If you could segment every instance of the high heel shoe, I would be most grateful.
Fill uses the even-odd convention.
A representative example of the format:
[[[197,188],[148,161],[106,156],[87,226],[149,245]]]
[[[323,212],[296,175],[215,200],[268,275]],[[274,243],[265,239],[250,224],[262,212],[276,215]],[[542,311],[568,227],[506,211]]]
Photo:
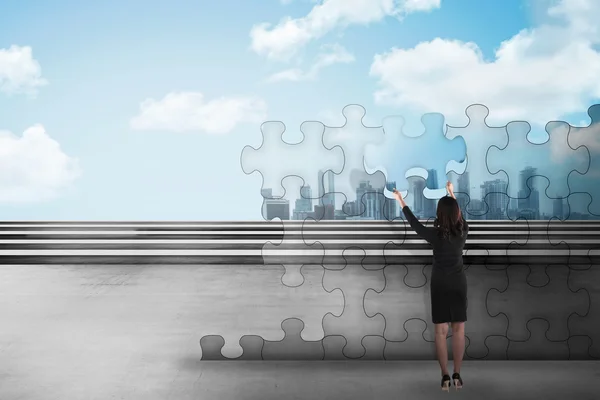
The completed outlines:
[[[463,382],[461,377],[459,373],[455,372],[452,376],[452,379],[454,383],[455,389],[457,390],[462,388]]]
[[[443,391],[449,391],[449,390],[451,379],[449,375],[443,375],[441,383],[441,387]]]

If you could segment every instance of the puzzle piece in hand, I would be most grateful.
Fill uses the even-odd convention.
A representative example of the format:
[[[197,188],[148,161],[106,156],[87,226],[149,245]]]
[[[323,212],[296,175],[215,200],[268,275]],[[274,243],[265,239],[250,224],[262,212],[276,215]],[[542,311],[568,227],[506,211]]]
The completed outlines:
[[[488,150],[487,161],[488,170],[493,174],[504,172],[497,177],[506,175],[508,183],[506,192],[511,198],[524,199],[529,198],[538,176],[545,176],[550,182],[545,194],[550,198],[567,198],[570,192],[567,178],[574,171],[585,173],[589,158],[586,150],[582,148],[575,150],[568,146],[567,140],[571,126],[564,122],[551,122],[546,125],[546,133],[544,134],[548,139],[542,143],[532,142],[532,134],[530,124],[524,121],[515,121],[509,123],[506,128],[509,136],[509,144],[503,149],[493,146]]]
[[[262,175],[263,180],[262,189],[272,188],[274,198],[284,197],[286,191],[282,184],[285,177],[296,176],[306,180],[316,180],[320,171],[331,170],[335,173],[340,173],[344,167],[344,153],[341,147],[335,146],[328,149],[323,146],[323,137],[326,128],[321,122],[304,122],[300,128],[304,136],[303,142],[295,143],[289,143],[283,140],[283,134],[287,128],[282,122],[274,121],[268,121],[261,125],[263,140],[261,146],[257,149],[250,146],[245,146],[241,154],[241,165],[244,172],[250,174],[256,171]],[[309,162],[312,160],[318,160],[318,162]]]
[[[322,340],[310,341],[306,341],[302,339],[301,335],[304,325],[302,320],[295,318],[288,318],[281,323],[282,329],[285,333],[285,337],[280,341],[265,341],[262,351],[262,359],[267,360],[322,360],[324,356],[324,352]]]
[[[511,265],[506,269],[509,282],[506,290],[490,289],[486,304],[491,316],[497,316],[501,313],[505,314],[509,319],[507,334],[508,339],[512,341],[527,340],[529,334],[527,328],[527,322],[534,318],[544,318],[550,323],[547,336],[552,341],[566,340],[570,335],[567,322],[572,314],[584,315],[587,308],[587,297],[584,293],[572,291],[568,285],[569,267],[560,265],[545,266],[541,265]],[[531,271],[542,268],[537,274],[544,273],[548,275],[548,281],[545,285],[538,287],[533,286],[530,279]]]
[[[587,110],[591,120],[589,127],[571,127],[568,138],[568,143],[569,147],[575,149],[581,146],[589,151],[589,166],[583,174],[575,173],[571,173],[568,180],[571,193],[590,193],[591,203],[586,207],[588,212],[593,215],[600,216],[600,188],[597,183],[600,176],[600,104],[594,104]]]
[[[362,341],[365,336],[374,335],[383,336],[386,320],[381,314],[368,317],[365,313],[364,302],[365,294],[368,290],[379,291],[383,290],[385,286],[385,278],[382,270],[368,270],[361,264],[347,264],[342,270],[326,270],[323,279],[323,286],[327,291],[338,289],[344,293],[344,308],[340,317],[328,313],[323,319],[323,326],[326,336],[343,334],[347,342],[343,349],[343,353],[346,357],[354,359],[363,357],[366,350],[363,346]],[[362,252],[365,258],[366,252],[359,248],[346,248],[343,253],[345,259],[348,252]]]
[[[253,361],[258,360],[262,360],[262,354],[261,356],[264,341],[260,336],[252,335],[245,335],[240,338],[240,345],[243,350],[243,354],[236,358],[227,358],[222,355],[221,350],[225,344],[225,339],[219,335],[206,335],[200,339],[200,346],[202,350],[202,355],[201,360],[216,360],[220,361],[227,360],[249,360]]]
[[[291,287],[298,287],[304,283],[304,277],[301,272],[304,265],[312,265],[316,267],[322,266],[325,255],[325,250],[323,246],[320,242],[315,242],[309,245],[304,242],[302,232],[296,223],[277,221],[283,231],[283,236],[282,241],[278,244],[268,241],[263,245],[262,252],[263,261],[265,265],[280,265],[285,269],[281,279],[282,284]],[[275,257],[270,254],[270,252],[284,250],[319,251],[320,261],[310,264],[294,263],[294,256],[285,257],[287,262],[281,263],[281,256]]]
[[[550,340],[547,336],[550,326],[549,322],[542,318],[533,318],[527,322],[526,327],[530,336],[523,340],[511,340],[508,347],[508,359],[513,360],[565,360],[569,359],[569,353],[568,338],[563,340]]]
[[[368,180],[372,182],[372,186],[375,186],[375,181],[379,184],[381,179],[385,186],[385,177],[372,176],[367,173],[364,167],[364,156],[365,146],[371,143],[378,143],[383,140],[384,134],[382,126],[374,127],[368,127],[363,124],[363,120],[366,113],[365,108],[359,105],[352,104],[343,108],[342,113],[346,121],[344,125],[339,127],[326,127],[323,137],[323,142],[326,148],[334,150],[337,147],[342,147],[344,156],[344,163],[343,170],[339,174],[335,176],[336,183],[335,188],[335,193],[342,193],[345,197],[347,203],[356,200],[356,188],[359,182],[363,180]],[[310,157],[312,158],[320,161],[320,157]]]
[[[469,124],[463,127],[448,126],[446,134],[447,139],[454,139],[461,136],[466,144],[466,148],[469,150],[465,161],[466,165],[463,173],[459,174],[453,171],[449,172],[450,180],[457,179],[458,183],[455,187],[456,198],[466,196],[466,202],[460,204],[466,212],[473,216],[481,216],[488,213],[487,196],[483,197],[481,207],[478,202],[471,203],[471,199],[482,197],[472,194],[470,178],[475,175],[479,182],[492,181],[498,179],[498,175],[493,175],[488,171],[486,159],[488,149],[493,146],[503,149],[509,144],[509,138],[505,126],[492,127],[487,124],[487,119],[490,110],[485,106],[480,104],[473,104],[467,108],[465,112],[469,120]]]
[[[396,181],[396,188],[401,191],[409,190],[409,183],[407,179],[407,172],[414,168],[437,171],[437,178],[427,180],[427,189],[444,189],[446,182],[447,164],[452,160],[460,163],[464,161],[466,156],[466,145],[463,137],[457,137],[451,140],[446,137],[445,132],[444,115],[437,113],[430,113],[422,116],[421,121],[425,128],[424,132],[418,136],[407,136],[404,131],[405,119],[399,116],[386,117],[383,122],[385,135],[383,143],[379,145],[369,144],[365,150],[365,164],[368,170],[379,170],[385,173],[386,179]],[[443,153],[436,153],[434,149],[443,149]]]

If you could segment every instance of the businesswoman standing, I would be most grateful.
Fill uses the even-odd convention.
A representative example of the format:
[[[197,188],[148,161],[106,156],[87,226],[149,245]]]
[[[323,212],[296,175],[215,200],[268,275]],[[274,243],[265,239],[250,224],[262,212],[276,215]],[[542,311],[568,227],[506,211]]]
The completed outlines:
[[[404,216],[416,233],[433,247],[433,261],[430,288],[432,321],[435,327],[435,344],[442,375],[441,389],[448,392],[451,380],[447,367],[448,359],[447,344],[448,324],[452,326],[452,345],[454,360],[454,371],[452,378],[456,389],[460,389],[463,384],[460,371],[465,348],[464,324],[467,319],[467,279],[463,267],[462,255],[469,228],[454,195],[452,182],[448,182],[446,186],[449,196],[442,197],[438,202],[436,216],[433,228],[427,227],[421,224],[404,201],[400,193],[394,189],[394,196],[401,205]]]

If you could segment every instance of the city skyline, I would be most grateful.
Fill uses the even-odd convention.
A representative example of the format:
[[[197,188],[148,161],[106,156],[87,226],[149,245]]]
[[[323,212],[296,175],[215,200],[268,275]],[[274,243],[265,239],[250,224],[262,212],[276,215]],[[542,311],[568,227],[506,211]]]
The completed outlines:
[[[356,200],[342,202],[342,207],[336,208],[336,193],[343,199],[344,194],[335,192],[335,174],[330,170],[325,172],[319,170],[318,183],[318,196],[314,199],[312,188],[308,183],[300,187],[300,195],[293,204],[286,198],[272,198],[271,188],[264,188],[262,192],[264,198],[262,215],[267,220],[278,218],[285,220],[302,220],[308,218],[320,220],[392,220],[402,215],[397,201],[384,195],[386,187],[390,193],[395,187],[395,182],[389,180],[384,187],[372,187],[369,180],[360,181],[356,189]],[[479,186],[481,198],[471,198],[472,188],[468,170],[461,174],[454,174],[451,179],[460,208],[465,211],[468,219],[477,220],[502,220],[520,218],[534,220],[566,217],[568,206],[567,199],[551,199],[550,203],[543,210],[540,203],[540,193],[536,186],[537,168],[528,166],[521,170],[517,197],[507,196],[508,181],[499,178],[482,182]],[[409,177],[411,184],[405,200],[417,217],[424,219],[435,217],[438,198],[427,198],[424,194],[425,189],[438,189],[438,178],[436,169],[429,169],[426,179],[418,176]],[[594,219],[586,213],[570,212],[569,219]],[[359,208],[358,198],[364,204]]]

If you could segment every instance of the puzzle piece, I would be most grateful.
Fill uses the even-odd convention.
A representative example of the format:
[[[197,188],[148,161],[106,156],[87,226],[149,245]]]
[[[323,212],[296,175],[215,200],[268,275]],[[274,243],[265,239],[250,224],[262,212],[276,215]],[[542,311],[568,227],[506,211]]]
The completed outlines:
[[[467,219],[474,216],[482,216],[488,213],[487,196],[479,196],[479,187],[473,194],[470,180],[474,174],[479,182],[494,181],[499,177],[490,173],[487,167],[486,157],[488,151],[492,146],[504,150],[510,141],[505,126],[492,127],[487,124],[487,119],[490,110],[482,104],[473,104],[467,108],[465,112],[469,120],[468,124],[463,127],[447,126],[446,137],[451,140],[458,137],[462,137],[466,144],[466,148],[470,150],[466,156],[464,172],[460,174],[452,171],[448,173],[451,181],[454,177],[458,181],[455,187],[455,193],[458,198],[466,194],[464,203],[458,202],[468,215]],[[482,199],[481,204],[479,201],[471,203],[471,199]]]
[[[589,336],[585,335],[573,335],[568,339],[569,355],[569,360],[588,360],[593,357],[590,352],[592,345],[592,340]]]
[[[445,132],[444,115],[437,113],[430,113],[422,116],[421,121],[425,128],[424,132],[418,136],[408,136],[403,132],[405,121],[403,117],[395,116],[385,118],[383,123],[385,132],[384,141],[380,145],[372,144],[367,145],[365,149],[365,162],[366,170],[378,170],[383,172],[388,180],[396,180],[396,189],[403,191],[409,189],[409,183],[407,179],[407,172],[412,169],[417,168],[436,171],[437,176],[427,181],[427,188],[432,190],[445,188],[447,168],[449,161],[464,162],[466,155],[466,145],[463,137],[458,137],[451,140],[446,137]],[[443,155],[431,151],[436,148],[444,148]]]
[[[512,341],[527,340],[528,334],[526,327],[527,321],[536,318],[543,318],[549,321],[548,338],[555,341],[566,340],[570,336],[567,322],[571,314],[585,315],[587,300],[585,294],[571,290],[567,281],[570,271],[569,266],[554,265],[550,266],[538,265],[510,265],[506,270],[509,283],[505,290],[491,289],[486,302],[490,315],[494,317],[503,312],[509,319],[507,337]],[[542,269],[549,277],[548,283],[540,287],[534,287],[529,282],[531,270]]]
[[[266,265],[258,268],[247,265],[228,266],[227,275],[229,279],[223,280],[223,267],[212,269],[207,266],[203,270],[202,290],[198,291],[210,301],[212,292],[218,301],[218,307],[207,307],[198,317],[201,322],[200,337],[208,335],[220,335],[226,340],[221,352],[226,358],[236,358],[243,354],[243,350],[240,346],[240,337],[247,335],[257,335],[266,340],[273,341],[282,340],[281,321],[291,317],[299,318],[306,323],[301,337],[308,341],[321,340],[324,336],[322,321],[325,314],[332,313],[341,314],[344,308],[344,296],[341,290],[326,291],[322,286],[324,270],[322,266],[303,266],[302,271],[305,281],[301,286],[292,288],[281,284],[281,266]]]
[[[568,324],[571,335],[576,336],[588,336],[591,340],[591,344],[588,351],[589,357],[596,359],[600,359],[600,332],[597,327],[600,327],[600,268],[598,264],[591,264],[586,266],[571,266],[571,273],[568,281],[570,290],[585,293],[587,305],[583,313],[579,313],[571,317]],[[588,254],[595,255],[599,253],[598,249],[588,250]]]
[[[568,146],[572,149],[582,148],[588,151],[587,158],[589,162],[584,171],[580,173],[574,172],[569,175],[568,180],[571,193],[585,193],[590,194],[590,202],[586,207],[587,212],[596,216],[600,216],[600,204],[598,201],[600,194],[599,188],[597,184],[600,176],[600,104],[595,104],[588,108],[588,114],[591,120],[590,125],[586,127],[571,127],[568,138]]]
[[[385,278],[385,287],[380,291],[369,287],[364,296],[364,311],[369,318],[381,315],[385,318],[385,329],[382,335],[387,341],[405,341],[408,333],[404,328],[404,323],[411,318],[416,318],[426,321],[431,320],[430,301],[426,285],[415,288],[407,286],[404,281],[409,274],[424,275],[423,266],[387,265],[383,271]],[[427,277],[427,282],[430,277],[430,271]]]
[[[506,128],[509,136],[509,144],[503,149],[493,146],[489,148],[486,160],[489,172],[493,174],[503,173],[507,178],[508,182],[506,192],[511,198],[522,199],[529,198],[537,176],[546,177],[550,183],[545,191],[548,198],[566,198],[570,193],[567,179],[572,171],[585,172],[588,163],[587,152],[582,148],[574,150],[568,146],[567,140],[571,126],[564,122],[551,122],[546,125],[546,141],[539,143],[532,142],[530,137],[531,129],[530,124],[524,121],[515,121],[509,123]],[[562,154],[552,150],[557,148],[570,149]],[[506,158],[510,156],[510,163]]]
[[[487,360],[508,360],[508,348],[510,341],[506,336],[500,335],[491,335],[485,338],[484,343],[488,351],[487,356],[484,358]]]
[[[542,318],[533,318],[526,323],[526,327],[529,333],[528,337],[523,340],[510,340],[508,348],[508,359],[513,360],[565,360],[569,359],[569,353],[568,338],[561,340],[550,340],[547,335],[550,328],[550,323],[546,320]]]
[[[240,338],[240,345],[243,349],[243,353],[241,356],[234,358],[229,358],[225,357],[221,354],[221,350],[225,344],[225,339],[219,335],[208,335],[200,338],[200,346],[202,350],[202,360],[215,360],[219,361],[228,360],[261,360],[264,341],[261,337],[254,335],[245,335]]]
[[[322,340],[310,341],[306,341],[302,339],[301,335],[304,325],[302,320],[295,318],[290,318],[283,321],[281,325],[282,329],[285,333],[285,337],[280,341],[265,341],[262,351],[262,359],[267,360],[300,360],[304,361],[311,360],[322,360],[324,356],[324,352]]]
[[[410,318],[404,321],[401,328],[403,332],[399,335],[405,338],[400,341],[392,341],[388,340],[384,352],[384,356],[386,360],[430,360],[436,358],[435,347],[431,341],[425,339],[424,334],[428,328],[428,324],[423,320],[419,318]],[[447,348],[451,352],[452,345]]]
[[[296,176],[306,180],[316,179],[324,171],[331,170],[336,173],[340,173],[344,167],[344,153],[341,147],[337,146],[325,149],[323,142],[325,127],[322,123],[309,121],[302,124],[300,128],[304,137],[300,143],[288,143],[283,138],[283,134],[286,130],[285,124],[278,121],[268,121],[261,125],[263,140],[260,148],[254,148],[250,146],[245,146],[241,154],[241,165],[244,172],[248,175],[256,171],[263,176],[262,189],[272,189],[272,197],[277,198],[283,197],[286,191],[282,184],[283,179],[290,176]],[[319,163],[307,162],[311,159],[319,160]]]
[[[487,306],[487,298],[491,289],[494,288],[506,290],[508,287],[508,278],[503,270],[492,270],[485,264],[475,264],[473,265],[465,265],[465,272],[468,284],[467,295],[468,304],[467,313],[467,317],[468,321],[465,325],[465,336],[469,338],[469,345],[466,347],[465,354],[474,359],[484,359],[492,352],[485,342],[488,337],[493,336],[506,336],[509,323],[508,319],[505,315],[493,317],[489,312]],[[470,250],[466,250],[464,255],[468,255]]]
[[[320,242],[315,242],[309,245],[303,241],[301,227],[297,222],[284,222],[279,219],[279,223],[283,232],[283,236],[282,240],[278,245],[268,240],[263,246],[263,250],[262,254],[265,265],[281,265],[285,271],[281,278],[282,284],[291,287],[296,287],[304,284],[304,277],[301,273],[302,267],[306,265],[322,266],[325,255],[325,250],[323,246]],[[309,251],[318,251],[320,260],[316,261],[312,264],[293,263],[295,257],[286,257],[287,262],[282,265],[280,261],[281,257],[270,256],[269,252],[278,250]]]
[[[343,334],[347,342],[343,349],[343,353],[346,357],[354,359],[364,357],[366,349],[362,346],[362,341],[365,336],[374,335],[383,336],[384,329],[386,324],[385,318],[381,315],[367,316],[364,306],[365,293],[369,290],[383,290],[386,284],[384,275],[381,269],[377,270],[368,270],[361,264],[347,264],[343,269],[337,270],[326,269],[323,279],[323,287],[327,290],[340,289],[344,294],[344,308],[341,316],[335,316],[330,313],[323,318],[323,328],[327,336]],[[366,255],[363,249],[355,248],[344,249],[343,257],[347,259],[345,253],[349,250],[362,250],[364,259]]]
[[[364,167],[364,151],[367,144],[381,142],[384,137],[383,126],[367,127],[362,123],[366,112],[365,108],[356,104],[351,104],[343,108],[342,113],[346,121],[344,125],[339,127],[326,126],[323,138],[323,143],[327,149],[334,149],[339,146],[343,149],[344,161],[343,170],[335,176],[336,181],[335,192],[343,194],[346,202],[357,201],[356,194],[356,188],[361,181],[368,180],[382,188],[385,184],[385,176],[368,174]],[[321,157],[313,157],[318,161]],[[349,215],[360,215],[360,213]]]
[[[345,224],[341,225],[339,221],[334,222],[328,221],[317,221],[313,219],[307,218],[303,221],[302,230],[302,239],[307,246],[312,246],[317,243],[325,248],[325,255],[323,259],[323,267],[329,270],[339,270],[345,268],[348,259],[338,254],[348,249],[356,248],[355,242],[362,242],[361,250],[366,251],[381,252],[385,255],[384,250],[386,246],[394,244],[400,246],[405,236],[404,221],[399,217],[390,223],[383,223],[380,221],[373,221],[363,225],[351,225]],[[338,231],[339,233],[323,236],[322,231]],[[364,243],[365,235],[372,239],[373,243]],[[377,234],[370,233],[375,230]],[[361,262],[359,257],[357,262]],[[383,268],[382,264],[379,268]]]

